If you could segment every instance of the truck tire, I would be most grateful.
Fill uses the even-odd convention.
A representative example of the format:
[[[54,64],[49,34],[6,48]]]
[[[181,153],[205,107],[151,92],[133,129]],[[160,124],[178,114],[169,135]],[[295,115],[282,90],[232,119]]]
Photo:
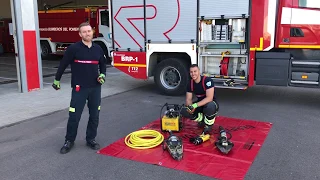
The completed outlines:
[[[187,67],[187,63],[180,59],[174,58],[170,58],[162,61],[158,64],[157,65],[155,71],[154,80],[160,92],[163,94],[171,96],[175,96],[185,94],[187,82],[189,78],[188,77],[189,73]]]
[[[44,59],[49,60],[51,57],[51,52],[52,54],[51,48],[48,42],[44,41],[42,41],[40,42],[41,50],[41,58]]]

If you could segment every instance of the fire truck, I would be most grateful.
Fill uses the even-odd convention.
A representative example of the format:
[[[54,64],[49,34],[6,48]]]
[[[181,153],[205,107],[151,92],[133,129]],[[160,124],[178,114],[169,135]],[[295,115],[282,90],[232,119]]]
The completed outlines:
[[[109,13],[107,7],[76,7],[74,8],[67,8],[51,9],[38,12],[39,22],[39,26],[41,51],[42,58],[46,58],[53,54],[58,55],[62,55],[68,46],[73,43],[80,40],[78,32],[78,26],[83,22],[89,22],[93,28],[94,32],[94,37],[93,41],[102,47],[108,60],[109,56],[110,58],[111,43],[109,27]]]
[[[69,45],[74,43],[80,40],[78,32],[78,26],[83,22],[89,22],[93,28],[94,32],[94,37],[93,41],[102,47],[108,62],[106,63],[110,63],[110,59],[111,43],[109,27],[109,14],[107,6],[87,6],[83,7],[79,6],[72,6],[70,7],[57,5],[38,12],[40,38],[41,54],[42,59],[47,59],[54,55],[63,55],[66,49]],[[0,42],[4,48],[4,52],[14,52],[13,36],[9,34],[9,24],[7,19],[0,21],[0,25],[3,24],[3,36],[0,36]],[[61,4],[63,5],[67,3]],[[1,31],[1,25],[0,28]]]
[[[142,0],[138,1],[118,0],[109,0],[108,4],[110,16],[110,29],[112,36],[112,62],[113,66],[134,78],[143,79],[154,77],[155,83],[162,92],[167,95],[179,95],[185,93],[186,84],[190,81],[189,68],[190,64],[198,64],[200,68],[200,73],[214,80],[216,88],[223,88],[244,90],[256,85],[279,86],[319,87],[320,59],[320,21],[318,17],[320,13],[320,0],[314,0],[182,0],[168,0],[164,3],[156,0]]]

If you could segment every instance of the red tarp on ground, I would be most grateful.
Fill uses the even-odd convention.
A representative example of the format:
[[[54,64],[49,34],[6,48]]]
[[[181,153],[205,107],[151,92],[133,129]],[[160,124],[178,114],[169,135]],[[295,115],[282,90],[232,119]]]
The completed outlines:
[[[182,131],[174,134],[183,138],[184,152],[184,158],[180,161],[173,160],[167,151],[163,151],[162,145],[152,149],[142,150],[132,149],[124,144],[124,137],[110,145],[97,152],[100,154],[107,155],[130,160],[152,164],[174,169],[220,179],[243,179],[258,153],[272,126],[271,123],[262,122],[224,117],[217,117],[209,140],[200,145],[196,146],[190,143],[188,137],[202,133],[202,128],[198,128],[195,122],[188,120],[184,120],[184,127]],[[222,126],[233,135],[230,141],[234,143],[233,149],[226,155],[220,153],[214,144],[219,134],[219,126]],[[160,121],[157,120],[140,129],[151,129],[160,131]],[[169,137],[167,133],[163,133],[165,137]]]

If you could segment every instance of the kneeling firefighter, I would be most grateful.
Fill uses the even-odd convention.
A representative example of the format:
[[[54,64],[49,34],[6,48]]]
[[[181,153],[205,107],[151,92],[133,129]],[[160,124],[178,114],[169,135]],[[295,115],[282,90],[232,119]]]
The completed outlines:
[[[199,67],[196,65],[191,65],[190,70],[191,79],[192,78],[187,87],[186,102],[186,106],[181,109],[181,115],[194,121],[198,122],[198,126],[201,127],[204,125],[204,129],[201,135],[190,139],[191,142],[197,145],[202,143],[210,138],[210,132],[215,121],[215,119],[219,109],[219,105],[216,101],[214,89],[214,83],[212,79],[205,76],[201,76]],[[192,97],[194,93],[197,98],[197,102],[192,102]]]

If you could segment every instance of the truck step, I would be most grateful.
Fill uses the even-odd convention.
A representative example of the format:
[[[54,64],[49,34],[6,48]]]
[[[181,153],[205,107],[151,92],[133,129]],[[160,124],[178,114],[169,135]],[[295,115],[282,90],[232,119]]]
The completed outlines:
[[[320,87],[319,81],[320,79],[320,61],[318,60],[301,60],[294,59],[291,63],[291,67],[289,73],[289,80],[290,78],[289,85],[291,86],[310,87]]]
[[[320,66],[320,62],[318,61],[312,61],[308,60],[310,61],[305,61],[293,60],[292,63],[292,65],[305,65],[316,66]]]
[[[207,53],[204,53],[200,54],[200,57],[222,57],[222,55],[220,54],[213,54]],[[248,57],[248,55],[239,54],[237,55],[224,55],[224,57]]]
[[[202,74],[202,75],[213,78],[214,79],[220,81],[225,81],[230,79],[234,79],[246,81],[246,77],[244,76],[229,76],[217,75],[205,73]]]
[[[236,79],[228,77],[229,78],[218,78],[215,76],[205,75],[208,77],[212,78],[214,82],[216,88],[231,89],[236,89],[243,90],[247,89],[248,85],[247,87],[247,81],[244,79]],[[229,80],[233,79],[234,81],[234,82],[233,86],[229,86],[224,83],[228,80]]]
[[[249,87],[248,86],[243,84],[236,84],[233,86],[227,86],[220,82],[215,82],[215,88],[228,89],[232,89],[245,90]]]
[[[315,85],[319,85],[319,82],[313,81],[305,81],[291,80],[291,83],[294,84],[300,84]]]

